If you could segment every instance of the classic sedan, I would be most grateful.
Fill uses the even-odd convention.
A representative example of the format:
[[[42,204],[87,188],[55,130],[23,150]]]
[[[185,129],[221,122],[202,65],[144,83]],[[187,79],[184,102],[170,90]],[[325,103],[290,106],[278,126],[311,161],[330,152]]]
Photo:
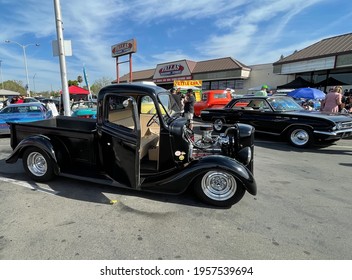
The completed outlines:
[[[96,119],[97,111],[97,102],[95,101],[78,101],[73,103],[71,106],[71,110],[72,112],[71,116],[73,117],[84,118],[91,118]]]
[[[0,134],[10,134],[9,126],[6,122],[30,122],[39,120],[48,119],[53,117],[52,111],[47,109],[42,103],[38,102],[31,103],[25,103],[11,104],[0,110]]]
[[[288,140],[289,143],[297,147],[307,147],[315,141],[325,141],[326,143],[333,142],[342,138],[352,137],[352,117],[347,114],[337,114],[325,113],[317,111],[309,111],[305,110],[290,97],[282,96],[276,96],[258,97],[252,96],[233,99],[223,109],[209,109],[201,111],[201,118],[203,121],[212,122],[215,131],[219,132],[223,131],[232,124],[239,122],[252,125],[258,133],[262,133],[281,136]]]

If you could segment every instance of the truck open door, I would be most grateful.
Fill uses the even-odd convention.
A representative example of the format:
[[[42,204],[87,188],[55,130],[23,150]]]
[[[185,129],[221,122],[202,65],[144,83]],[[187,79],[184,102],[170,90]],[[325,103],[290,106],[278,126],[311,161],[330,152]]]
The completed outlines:
[[[104,138],[101,143],[103,143],[101,157],[101,161],[107,173],[110,177],[128,187],[138,189],[140,188],[140,156],[139,152],[140,148],[141,134],[137,105],[135,100],[131,96],[115,94],[107,94],[105,98],[104,106],[105,115],[103,119],[104,123],[100,137]]]

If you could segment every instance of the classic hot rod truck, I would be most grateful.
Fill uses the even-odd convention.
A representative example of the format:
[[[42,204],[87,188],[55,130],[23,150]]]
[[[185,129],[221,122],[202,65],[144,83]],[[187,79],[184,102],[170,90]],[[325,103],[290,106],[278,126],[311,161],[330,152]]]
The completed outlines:
[[[180,115],[180,111],[174,98],[169,92],[158,86],[140,83],[127,83],[107,86],[100,91],[98,97],[97,119],[82,119],[65,116],[29,123],[10,123],[12,153],[5,162],[13,163],[22,158],[24,169],[33,180],[41,182],[48,181],[57,175],[104,184],[138,190],[174,194],[178,194],[190,187],[194,188],[195,193],[203,202],[220,207],[229,207],[239,201],[246,191],[255,196],[257,189],[253,174],[253,151],[254,127],[243,124],[236,124],[220,136],[212,135],[211,126],[200,126],[203,136],[195,142],[193,132],[188,128],[189,122]]]

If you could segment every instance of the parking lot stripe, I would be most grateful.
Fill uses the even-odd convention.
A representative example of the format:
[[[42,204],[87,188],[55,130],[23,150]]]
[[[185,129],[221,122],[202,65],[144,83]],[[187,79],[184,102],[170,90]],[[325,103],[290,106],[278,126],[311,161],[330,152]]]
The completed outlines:
[[[48,187],[49,188],[43,188],[34,183],[31,184],[31,183],[26,182],[13,179],[8,178],[0,177],[0,181],[1,181],[14,184],[28,188],[34,190],[42,192],[53,195],[56,195],[60,192],[52,190]]]

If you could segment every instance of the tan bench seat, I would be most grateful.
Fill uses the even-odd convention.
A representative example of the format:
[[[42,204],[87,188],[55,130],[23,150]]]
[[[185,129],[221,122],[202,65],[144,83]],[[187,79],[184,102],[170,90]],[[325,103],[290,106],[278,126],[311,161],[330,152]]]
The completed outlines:
[[[151,133],[146,135],[141,138],[140,149],[139,154],[140,152],[140,159],[141,159],[148,154],[148,150],[152,148],[157,146],[159,140],[159,136],[155,134]]]

